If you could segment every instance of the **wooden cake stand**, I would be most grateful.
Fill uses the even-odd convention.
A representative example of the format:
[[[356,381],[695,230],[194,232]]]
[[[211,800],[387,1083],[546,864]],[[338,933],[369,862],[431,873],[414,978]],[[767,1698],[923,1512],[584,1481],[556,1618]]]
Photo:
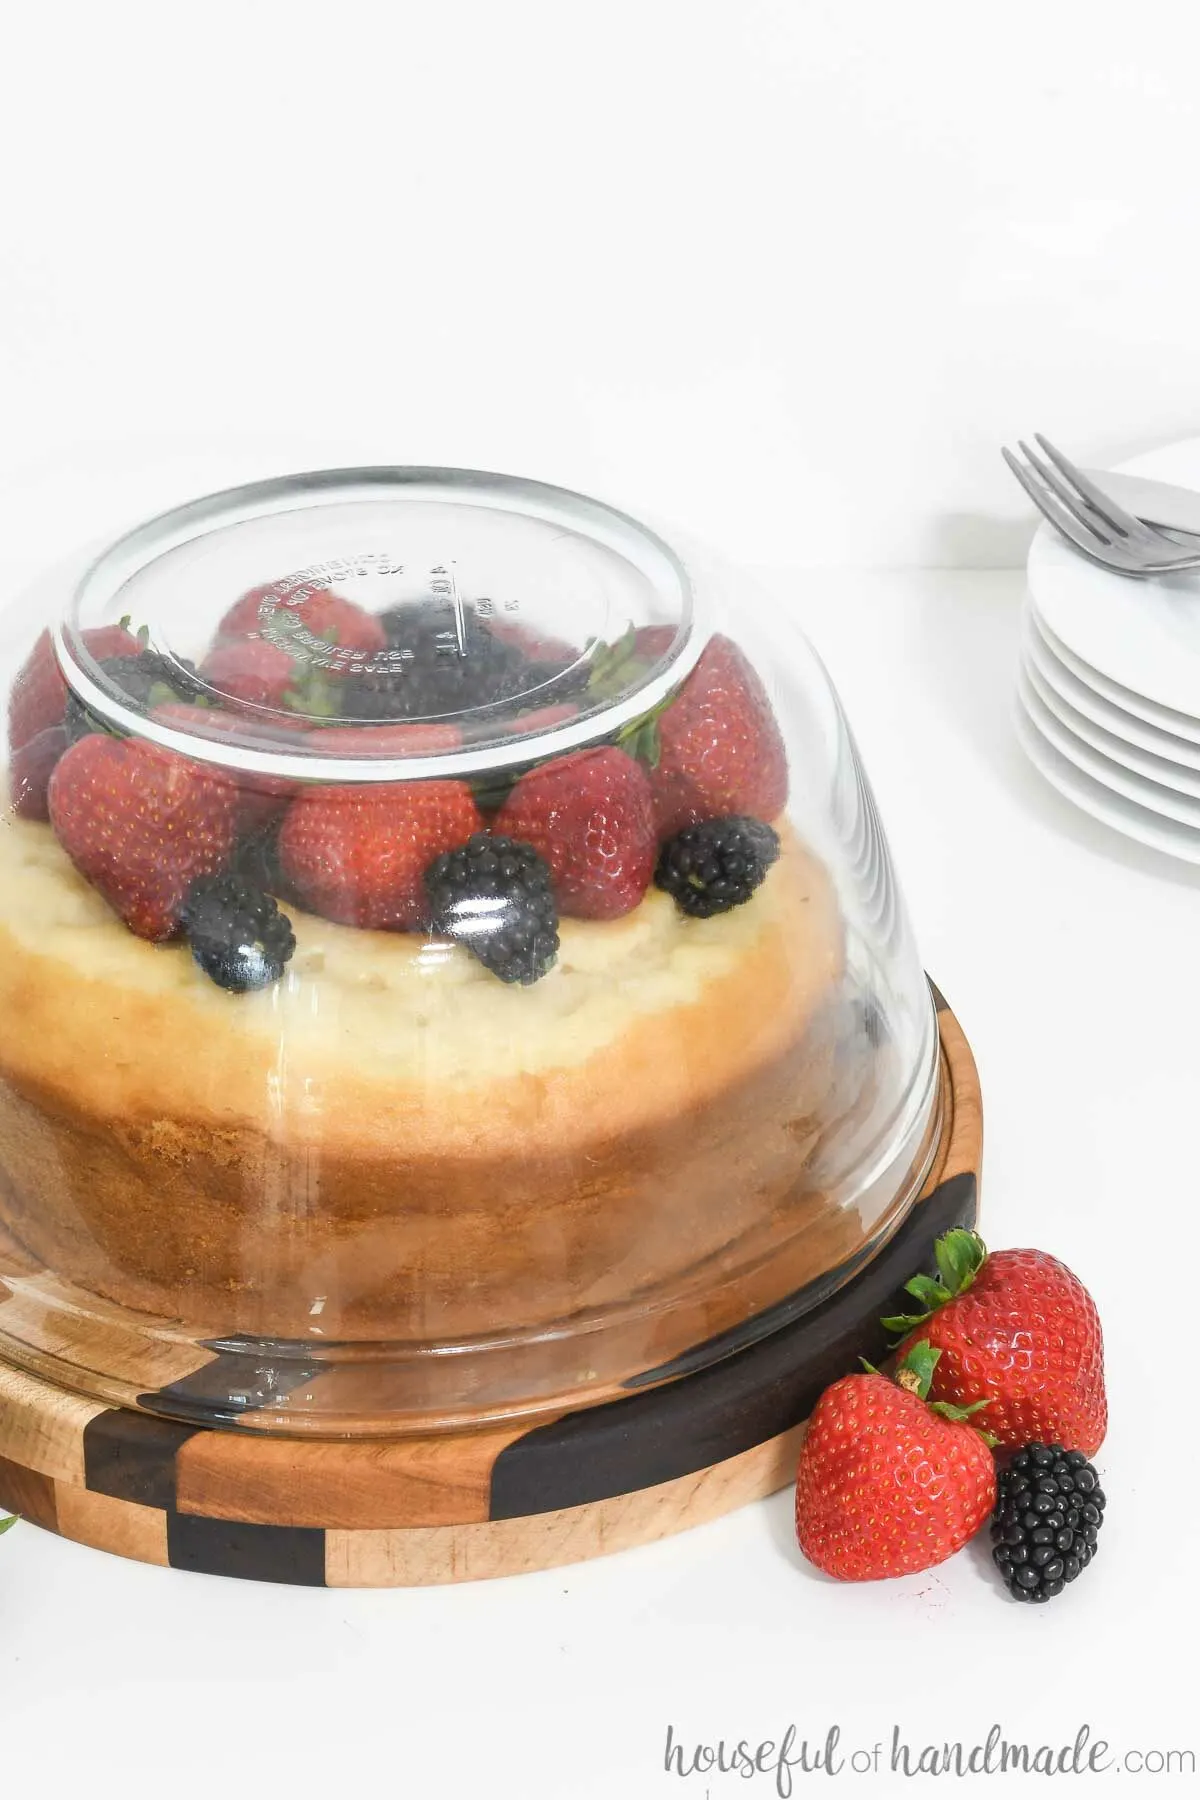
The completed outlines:
[[[74,1541],[144,1562],[208,1573],[317,1586],[399,1586],[441,1583],[546,1569],[651,1541],[717,1518],[792,1481],[805,1420],[823,1389],[864,1357],[881,1360],[888,1342],[879,1322],[910,1275],[932,1266],[933,1240],[951,1226],[975,1223],[982,1142],[981,1096],[973,1056],[959,1025],[935,990],[941,1046],[944,1127],[937,1157],[918,1202],[885,1247],[833,1296],[751,1346],[664,1385],[550,1419],[438,1436],[322,1441],[213,1429],[92,1401],[0,1362],[0,1505]]]

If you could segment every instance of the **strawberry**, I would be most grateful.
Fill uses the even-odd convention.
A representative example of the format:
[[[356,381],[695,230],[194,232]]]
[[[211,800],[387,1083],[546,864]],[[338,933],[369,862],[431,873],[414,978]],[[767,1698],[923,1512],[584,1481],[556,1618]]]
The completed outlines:
[[[796,1485],[796,1531],[802,1553],[825,1573],[842,1580],[872,1580],[919,1572],[938,1564],[959,1550],[985,1522],[995,1503],[997,1485],[993,1457],[985,1437],[966,1422],[963,1409],[926,1402],[939,1353],[926,1344],[917,1347],[892,1379],[874,1370],[841,1378],[824,1392],[810,1417],[801,1452]]]
[[[218,708],[171,702],[155,708],[153,716],[184,730],[193,729],[203,735],[237,737],[265,748],[277,748],[282,751],[299,750],[307,738],[299,723],[289,730],[276,729],[249,722],[246,717]],[[237,835],[243,837],[253,835],[281,815],[287,802],[296,790],[296,784],[285,778],[229,769],[227,773],[238,788]]]
[[[221,620],[217,639],[244,639],[261,635],[272,637],[279,628],[286,629],[289,616],[315,636],[350,651],[373,653],[386,648],[386,634],[378,618],[328,589],[288,594],[284,583],[253,588],[241,597]]]
[[[571,701],[548,705],[522,714],[504,727],[508,735],[528,735],[549,730],[578,716],[580,707]]]
[[[980,1420],[999,1445],[1018,1448],[1031,1441],[1062,1445],[1091,1457],[1103,1442],[1107,1426],[1102,1333],[1096,1306],[1078,1278],[1060,1261],[1036,1249],[989,1252],[975,1232],[958,1230],[944,1234],[935,1247],[940,1279],[917,1275],[906,1288],[928,1310],[883,1320],[888,1330],[908,1332],[902,1351],[917,1338],[927,1339],[943,1353],[932,1382],[935,1398],[961,1405],[980,1405]]]
[[[451,724],[398,723],[389,725],[353,727],[323,727],[310,733],[305,741],[311,748],[327,754],[342,754],[355,757],[381,756],[386,757],[425,756],[461,747],[463,740],[462,729]]]
[[[284,649],[262,638],[252,638],[220,640],[206,657],[201,672],[222,697],[248,706],[278,710],[283,707],[294,680],[295,661]]]
[[[421,927],[426,909],[421,877],[433,858],[465,842],[483,824],[469,786],[457,780],[315,786],[301,791],[287,811],[279,836],[279,859],[285,879],[306,907],[338,923],[373,929],[404,930]]]
[[[175,935],[180,909],[194,880],[223,870],[233,849],[238,793],[233,780],[219,770],[196,763],[151,743],[94,733],[79,740],[64,753],[52,774],[49,790],[50,819],[60,842],[82,875],[95,886],[136,935],[158,942]]]
[[[536,626],[509,619],[488,618],[485,622],[489,635],[518,652],[528,663],[566,666],[574,663],[580,654],[575,647],[565,641],[545,634]]]
[[[786,751],[765,688],[739,648],[726,636],[712,638],[686,683],[657,719],[657,762],[651,752],[651,780],[659,834],[667,838],[690,825],[729,815],[746,815],[771,823],[785,807],[788,789]]]
[[[8,715],[11,797],[12,809],[21,817],[46,821],[48,815],[47,791],[51,773],[67,746],[64,721],[69,691],[55,656],[49,633],[43,630],[18,676],[10,697]],[[138,655],[141,646],[122,625],[84,631],[83,642],[97,661],[117,656]]]
[[[672,647],[677,635],[675,626],[646,626],[638,628],[634,635],[635,651],[640,660],[648,664],[653,664],[663,657]]]
[[[611,920],[628,912],[642,900],[654,872],[657,844],[649,782],[643,767],[617,747],[582,750],[536,767],[517,782],[494,823],[497,832],[533,845],[550,865],[560,909],[567,916]]]

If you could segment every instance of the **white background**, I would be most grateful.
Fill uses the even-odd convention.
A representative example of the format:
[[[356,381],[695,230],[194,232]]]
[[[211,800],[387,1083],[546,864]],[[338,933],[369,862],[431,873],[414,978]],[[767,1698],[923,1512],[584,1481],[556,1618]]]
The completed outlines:
[[[6,1792],[348,1793],[703,1800],[703,1785],[659,1773],[667,1721],[692,1740],[843,1729],[847,1746],[981,1736],[996,1719],[1015,1737],[1069,1739],[1084,1720],[1119,1749],[1196,1748],[1190,1655],[1174,1648],[1198,1601],[1186,1484],[1197,1479],[1190,1381],[1199,883],[1072,814],[1020,761],[1007,720],[1021,577],[920,567],[1019,563],[1029,522],[997,459],[998,442],[1039,427],[1098,461],[1197,430],[1197,87],[1200,23],[1191,2],[842,0],[532,4],[110,4],[3,11],[0,204],[0,577],[11,590],[73,544],[205,485],[319,460],[440,460],[533,473],[673,517],[739,560],[774,568],[773,594],[808,625],[842,689],[880,796],[924,951],[977,1046],[988,1114],[986,1225],[995,1243],[1037,1243],[1067,1258],[1094,1289],[1108,1328],[1114,1424],[1102,1458],[1113,1507],[1099,1564],[1062,1602],[1035,1613],[1004,1604],[975,1551],[920,1579],[848,1590],[814,1577],[791,1551],[788,1496],[671,1543],[575,1570],[469,1589],[359,1595],[243,1586],[120,1563],[21,1527],[0,1545],[0,1760]],[[712,1797],[764,1788],[726,1779]]]
[[[539,474],[674,515],[741,559],[770,564],[1011,564],[1021,559],[1025,512],[998,459],[998,442],[1039,428],[1102,459],[1194,430],[1200,395],[1196,349],[1199,12],[1191,0],[791,0],[338,0],[207,0],[203,5],[39,3],[3,8],[4,103],[0,110],[0,472],[22,474],[198,436],[241,439],[246,472],[292,455],[456,462]]]

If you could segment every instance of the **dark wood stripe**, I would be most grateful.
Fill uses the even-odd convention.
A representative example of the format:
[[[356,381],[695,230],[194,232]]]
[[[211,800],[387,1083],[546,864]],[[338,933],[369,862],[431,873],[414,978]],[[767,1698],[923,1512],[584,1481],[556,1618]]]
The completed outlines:
[[[176,1489],[175,1458],[177,1451],[194,1433],[193,1427],[124,1409],[112,1409],[89,1421],[83,1433],[85,1485],[89,1490],[122,1500],[165,1509],[174,1505]]]
[[[933,1266],[933,1240],[950,1227],[975,1222],[978,1186],[974,1174],[961,1174],[943,1183],[913,1212],[886,1247],[852,1282],[783,1330],[689,1377],[536,1427],[499,1453],[492,1473],[490,1518],[513,1518],[585,1504],[663,1483],[719,1463],[779,1434],[806,1418],[825,1387],[856,1365],[859,1355],[878,1362],[889,1348],[879,1317],[896,1309],[903,1284],[916,1270]]]
[[[323,1365],[303,1355],[303,1346],[246,1338],[205,1346],[215,1351],[212,1360],[191,1374],[156,1391],[140,1395],[137,1403],[151,1411],[199,1424],[234,1423],[253,1410],[271,1407],[318,1374]],[[295,1349],[298,1355],[279,1354]]]
[[[54,1481],[49,1477],[0,1457],[0,1511],[19,1514],[22,1518],[52,1531],[57,1529],[57,1515]]]
[[[171,1511],[167,1520],[168,1558],[171,1567],[201,1573],[295,1585],[325,1586],[325,1530],[313,1528],[250,1524],[203,1518]]]

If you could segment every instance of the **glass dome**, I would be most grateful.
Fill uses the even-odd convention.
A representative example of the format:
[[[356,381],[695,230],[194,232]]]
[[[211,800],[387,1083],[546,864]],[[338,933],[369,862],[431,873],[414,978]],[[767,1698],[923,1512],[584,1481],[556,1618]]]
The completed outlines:
[[[0,839],[0,1181],[0,1355],[94,1397],[204,1423],[343,1436],[453,1427],[589,1404],[702,1367],[827,1297],[887,1240],[919,1191],[939,1137],[934,1011],[856,748],[824,669],[794,628],[772,622],[742,576],[594,500],[526,480],[455,470],[382,468],[294,476],[196,500],[120,538],[58,595],[50,617],[11,606],[4,640],[8,749]]]

